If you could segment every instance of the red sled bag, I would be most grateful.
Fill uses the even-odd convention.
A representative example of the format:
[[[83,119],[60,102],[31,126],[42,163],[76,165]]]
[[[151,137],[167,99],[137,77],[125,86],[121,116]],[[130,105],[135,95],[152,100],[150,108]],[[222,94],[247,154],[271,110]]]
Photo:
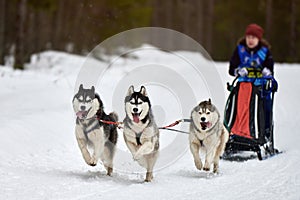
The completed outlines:
[[[256,86],[251,82],[237,82],[235,86],[236,79],[230,86],[228,83],[228,89],[230,93],[226,104],[224,116],[224,123],[231,135],[225,150],[225,155],[230,155],[231,156],[236,153],[242,151],[255,151],[259,160],[263,159],[261,149],[264,149],[266,153],[272,155],[279,151],[274,149],[273,124],[273,103],[274,93],[277,89],[277,82],[270,78],[269,82],[273,81],[274,88],[265,88],[266,84],[260,86]]]

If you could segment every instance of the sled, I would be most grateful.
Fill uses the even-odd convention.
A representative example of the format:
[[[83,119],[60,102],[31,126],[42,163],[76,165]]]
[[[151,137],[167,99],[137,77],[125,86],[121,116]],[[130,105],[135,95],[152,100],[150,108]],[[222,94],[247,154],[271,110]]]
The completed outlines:
[[[231,84],[227,83],[227,88],[230,93],[227,100],[224,113],[224,124],[230,134],[229,140],[227,143],[223,157],[223,159],[241,161],[256,157],[260,160],[262,160],[279,153],[279,152],[274,146],[274,132],[273,111],[274,95],[278,87],[276,80],[272,77],[263,78],[264,84],[257,86],[252,82],[240,82],[237,77]],[[254,155],[246,156],[241,153],[250,151],[255,153]]]

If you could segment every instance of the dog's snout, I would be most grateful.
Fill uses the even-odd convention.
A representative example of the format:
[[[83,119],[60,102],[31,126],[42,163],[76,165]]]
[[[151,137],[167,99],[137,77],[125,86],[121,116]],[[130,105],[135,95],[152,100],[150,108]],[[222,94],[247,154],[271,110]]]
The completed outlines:
[[[81,106],[80,108],[83,112],[86,108],[86,106]]]
[[[201,121],[204,122],[205,122],[206,118],[205,117],[201,117]]]
[[[138,112],[138,108],[133,108],[133,112],[136,112],[134,113]]]

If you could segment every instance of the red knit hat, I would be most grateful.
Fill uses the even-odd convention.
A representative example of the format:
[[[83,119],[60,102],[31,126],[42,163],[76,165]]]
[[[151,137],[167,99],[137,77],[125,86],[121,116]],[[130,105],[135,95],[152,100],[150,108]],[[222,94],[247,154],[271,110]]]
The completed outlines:
[[[246,29],[245,34],[246,35],[251,35],[255,36],[260,40],[261,40],[264,32],[263,28],[256,24],[249,24]]]

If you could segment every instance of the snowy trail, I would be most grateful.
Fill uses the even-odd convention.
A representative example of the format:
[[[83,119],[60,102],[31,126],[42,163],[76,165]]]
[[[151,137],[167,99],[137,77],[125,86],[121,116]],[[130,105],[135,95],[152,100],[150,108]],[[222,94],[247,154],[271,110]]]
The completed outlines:
[[[297,199],[297,187],[291,187],[294,183],[295,179],[290,175],[290,171],[296,170],[291,162],[285,163],[285,168],[278,168],[278,165],[282,163],[284,159],[279,156],[263,163],[255,160],[244,163],[233,163],[226,161],[221,161],[222,173],[217,176],[210,176],[203,172],[199,172],[194,169],[189,154],[178,162],[185,164],[176,164],[165,171],[157,172],[154,183],[142,183],[142,178],[138,175],[124,175],[116,174],[112,177],[107,177],[104,171],[98,172],[99,168],[93,169],[88,169],[84,166],[75,167],[70,169],[71,163],[64,166],[56,161],[54,166],[42,162],[38,165],[33,163],[32,166],[26,166],[30,160],[22,160],[26,165],[14,166],[9,166],[9,180],[1,180],[6,183],[4,189],[6,196],[2,196],[6,199],[14,199],[14,197],[30,197],[30,199],[100,199],[109,199],[113,198],[126,199],[130,196],[136,199],[198,199],[199,197],[207,199],[218,199],[222,198],[229,199],[258,199],[262,198],[283,199]],[[65,153],[58,155],[51,155],[51,157],[63,156],[69,154]],[[274,176],[269,176],[271,171]],[[52,159],[46,159],[48,163]]]
[[[0,132],[1,136],[0,145],[0,199],[87,199],[175,199],[231,199],[247,199],[251,200],[262,199],[280,200],[284,199],[295,200],[300,199],[300,172],[299,168],[300,162],[300,135],[296,125],[300,122],[299,109],[296,105],[299,94],[300,83],[296,80],[300,73],[300,65],[276,64],[276,73],[279,83],[279,92],[276,97],[275,120],[275,137],[276,147],[286,152],[265,161],[251,160],[244,162],[233,162],[220,160],[220,175],[213,175],[198,171],[194,166],[192,157],[189,151],[173,164],[166,168],[155,172],[155,180],[151,183],[143,183],[143,174],[134,174],[121,173],[116,170],[112,177],[107,177],[101,163],[94,168],[86,165],[81,156],[74,135],[74,116],[71,104],[73,89],[70,83],[74,84],[78,70],[70,67],[84,58],[58,54],[52,52],[51,55],[57,64],[49,71],[32,70],[21,72],[14,72],[7,68],[0,68],[0,95],[2,106],[2,113],[0,117]],[[231,78],[227,76],[227,65],[223,63],[218,63],[217,68],[225,85]],[[62,60],[56,60],[57,56]],[[120,139],[118,143],[124,143]]]

